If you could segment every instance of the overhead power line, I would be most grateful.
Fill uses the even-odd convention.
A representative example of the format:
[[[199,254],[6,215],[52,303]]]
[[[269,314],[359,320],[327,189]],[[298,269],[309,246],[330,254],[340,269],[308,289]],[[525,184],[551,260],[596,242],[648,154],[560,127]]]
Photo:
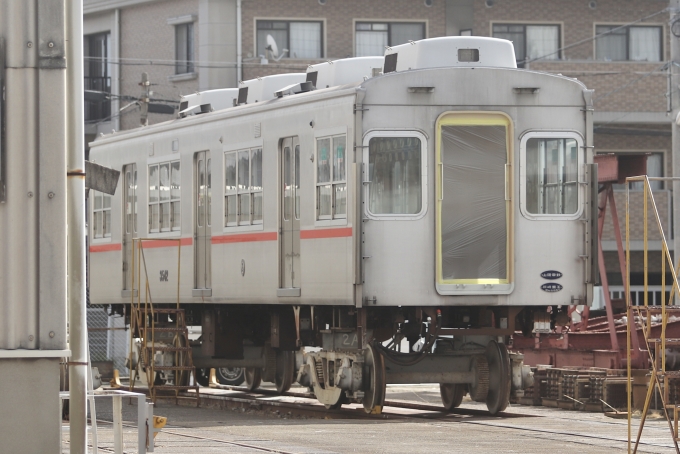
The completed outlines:
[[[635,24],[643,22],[649,19],[669,11],[669,7],[662,10],[628,23],[588,38],[581,40],[558,49],[557,50],[541,56],[530,59],[525,59],[523,63],[529,63],[552,56],[566,50],[594,40]]]

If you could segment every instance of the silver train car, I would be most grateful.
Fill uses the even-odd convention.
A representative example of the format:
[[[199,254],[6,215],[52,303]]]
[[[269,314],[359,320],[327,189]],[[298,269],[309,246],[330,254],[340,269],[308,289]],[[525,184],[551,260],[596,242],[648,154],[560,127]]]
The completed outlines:
[[[282,392],[295,382],[308,386],[329,409],[356,400],[369,412],[381,409],[387,383],[439,383],[446,409],[457,407],[466,393],[496,414],[506,408],[510,395],[532,382],[520,356],[508,352],[512,335],[531,335],[561,323],[569,305],[590,304],[596,269],[597,174],[592,155],[592,92],[576,79],[518,68],[510,41],[476,37],[448,37],[423,40],[387,49],[384,57],[347,59],[310,66],[307,73],[272,76],[241,83],[239,89],[218,90],[185,97],[179,118],[157,125],[104,135],[91,144],[90,160],[123,171],[115,197],[91,193],[89,267],[90,303],[107,305],[129,317],[131,301],[151,295],[155,307],[172,307],[179,301],[190,324],[202,325],[203,338],[193,343],[193,362],[198,368],[245,367],[248,387],[258,387],[260,380],[273,381]],[[140,242],[143,237],[144,262],[135,264]]]

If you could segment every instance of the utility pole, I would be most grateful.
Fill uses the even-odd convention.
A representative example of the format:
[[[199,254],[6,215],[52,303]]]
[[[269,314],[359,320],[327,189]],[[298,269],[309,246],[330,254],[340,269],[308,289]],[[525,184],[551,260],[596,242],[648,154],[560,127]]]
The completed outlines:
[[[672,159],[673,177],[680,178],[680,130],[677,122],[680,111],[680,96],[678,93],[680,82],[680,69],[677,64],[680,64],[680,0],[670,0],[669,5],[671,30],[670,43],[671,56],[670,57],[670,76],[669,91],[672,135]],[[674,180],[672,185],[673,193],[673,245],[674,263],[678,261],[677,255],[680,251],[680,180]],[[677,295],[675,300],[678,301]]]
[[[148,77],[148,73],[143,72],[140,84],[139,84],[142,88],[142,93],[140,97],[140,108],[141,106],[140,122],[142,126],[148,126],[148,117],[149,105],[150,97],[152,93],[150,90],[150,82]]]

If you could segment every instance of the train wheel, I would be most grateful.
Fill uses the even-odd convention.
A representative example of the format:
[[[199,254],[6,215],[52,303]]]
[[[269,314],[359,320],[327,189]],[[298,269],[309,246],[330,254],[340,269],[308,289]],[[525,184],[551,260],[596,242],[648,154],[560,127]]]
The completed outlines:
[[[245,368],[245,380],[246,386],[249,391],[253,391],[259,388],[262,380],[261,377],[261,368]]]
[[[489,388],[486,402],[488,410],[491,414],[495,414],[504,410],[508,406],[511,387],[511,368],[508,351],[505,345],[492,340],[487,346],[486,351],[489,373]]]
[[[380,353],[370,344],[365,350],[364,390],[363,405],[366,413],[380,413],[384,402],[386,389],[386,379],[384,359]]]
[[[233,386],[239,386],[245,381],[245,377],[244,368],[235,367],[233,368],[216,368],[216,377],[220,384],[224,385]]]
[[[289,390],[294,380],[295,368],[295,352],[291,351],[280,351],[277,355],[277,359],[275,381],[276,388],[279,393],[283,393]]]
[[[205,387],[209,386],[209,382],[210,370],[209,368],[197,368],[196,371],[196,380],[199,385]]]
[[[462,384],[440,384],[440,393],[443,405],[446,410],[449,411],[453,410],[455,408],[460,406],[464,397],[466,393],[466,385]]]

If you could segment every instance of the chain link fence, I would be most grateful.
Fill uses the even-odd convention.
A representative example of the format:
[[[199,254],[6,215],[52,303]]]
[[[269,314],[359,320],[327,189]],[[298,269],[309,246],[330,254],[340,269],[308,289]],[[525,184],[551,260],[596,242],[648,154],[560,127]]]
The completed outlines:
[[[105,306],[98,306],[92,305],[87,307],[87,319],[90,355],[92,362],[110,362],[113,368],[119,370],[121,376],[126,376],[130,373],[125,366],[125,362],[129,352],[129,331],[125,329],[124,317],[117,315],[110,316],[107,312]],[[100,370],[100,373],[106,374],[105,370]]]

